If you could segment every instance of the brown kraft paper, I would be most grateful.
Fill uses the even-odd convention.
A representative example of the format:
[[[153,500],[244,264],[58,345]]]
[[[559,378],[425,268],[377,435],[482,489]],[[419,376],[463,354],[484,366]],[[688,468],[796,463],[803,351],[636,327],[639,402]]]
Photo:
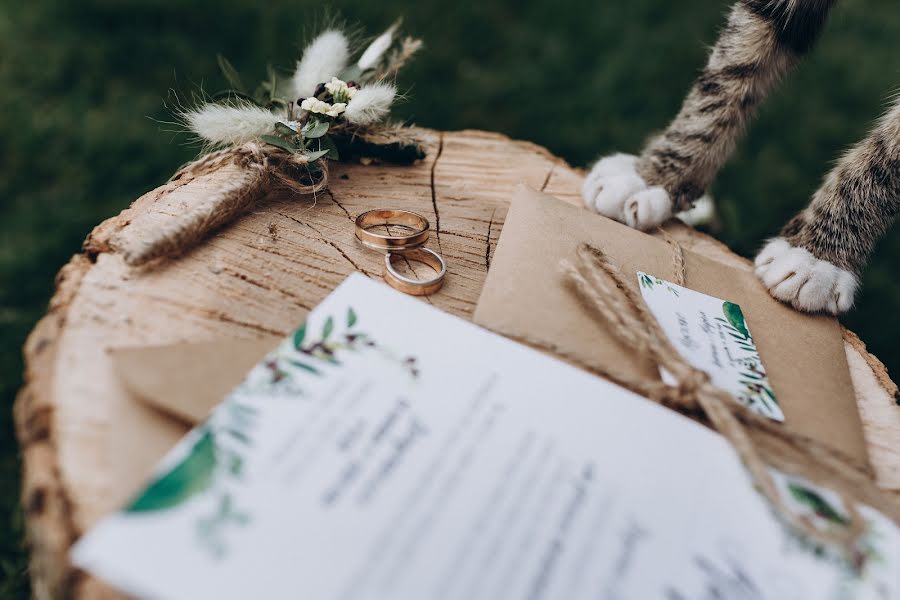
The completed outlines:
[[[517,187],[473,320],[478,324],[510,337],[534,341],[626,377],[659,378],[656,368],[624,348],[601,323],[590,316],[564,282],[560,261],[573,258],[578,244],[585,241],[601,248],[620,269],[625,280],[637,290],[637,270],[676,282],[674,248],[663,239],[633,229],[524,186]],[[837,450],[861,465],[868,465],[865,443],[849,372],[839,324],[832,316],[802,314],[772,298],[751,272],[740,270],[684,249],[685,287],[740,304],[785,418],[784,427],[790,432],[805,435]]]

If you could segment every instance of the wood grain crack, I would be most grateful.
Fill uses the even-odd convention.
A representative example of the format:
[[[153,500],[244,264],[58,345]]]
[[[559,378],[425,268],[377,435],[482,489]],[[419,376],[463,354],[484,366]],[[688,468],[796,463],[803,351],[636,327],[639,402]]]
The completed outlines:
[[[545,191],[546,187],[547,187],[552,176],[556,168],[557,163],[553,163],[546,176],[542,185],[540,189],[541,192]]]
[[[335,249],[355,270],[371,277],[371,273],[361,267],[356,263],[336,244],[324,236],[322,232],[312,225],[287,214],[279,212],[278,214],[283,217],[291,220],[299,224],[307,227],[316,233],[319,241],[328,245]]]
[[[340,277],[345,276],[344,272],[328,269],[319,264],[301,261],[297,255],[280,252],[274,248],[263,245],[259,245],[247,242],[242,242],[246,247],[287,259],[295,266],[310,270],[317,270],[327,274],[334,275]],[[315,279],[308,279],[304,278],[305,281],[315,281]]]
[[[488,271],[490,269],[491,257],[491,239],[492,227],[494,219],[496,213],[496,209],[494,209],[491,214],[488,224],[487,228],[485,248],[485,267]]]
[[[221,312],[210,311],[208,314],[212,317],[224,322],[250,329],[270,335],[281,337],[283,337],[287,332],[283,330],[274,329],[270,328],[250,322],[242,321],[229,316]],[[311,310],[311,308],[297,301],[298,305],[306,310]]]
[[[145,298],[176,308],[185,312],[194,314],[207,319],[226,323],[253,330],[260,333],[282,337],[288,332],[284,330],[270,328],[253,322],[241,320],[231,316],[222,310],[212,309],[205,309],[167,296],[153,295],[147,294]],[[303,303],[293,295],[294,300],[298,306],[307,310],[311,310],[311,308]]]
[[[307,306],[300,303],[297,296],[288,290],[271,286],[252,278],[241,272],[227,268],[223,271],[228,275],[267,292],[271,292],[280,294],[292,301],[296,302],[304,308],[309,309]],[[335,271],[325,271],[331,274],[341,277],[345,274]]]
[[[324,191],[328,194],[333,203],[337,205],[345,214],[350,221],[356,221],[347,210],[336,198],[333,193],[330,189],[326,188]]]
[[[441,234],[440,215],[437,203],[435,181],[435,173],[437,164],[442,155],[444,143],[444,132],[439,133],[439,140],[437,152],[434,160],[431,166],[430,175],[430,183],[432,204],[435,217],[435,229],[438,246],[440,253],[443,254],[441,242]]]

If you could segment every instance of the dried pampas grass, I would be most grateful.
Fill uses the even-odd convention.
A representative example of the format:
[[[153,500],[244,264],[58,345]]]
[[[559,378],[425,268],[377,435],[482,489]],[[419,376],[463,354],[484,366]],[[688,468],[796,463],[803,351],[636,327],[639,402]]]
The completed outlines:
[[[359,89],[348,103],[343,115],[346,120],[355,125],[365,126],[375,123],[383,119],[389,113],[390,107],[396,95],[396,88],[392,85],[384,83],[376,83]]]
[[[397,20],[391,26],[391,27],[369,44],[360,57],[357,62],[359,69],[363,71],[373,68],[379,63],[382,57],[392,44],[395,32],[399,28],[401,21]]]
[[[277,123],[283,119],[271,111],[249,103],[243,103],[235,105],[226,105],[210,103],[198,108],[182,112],[180,116],[191,131],[208,143],[215,145],[240,145],[256,139],[273,131]]]
[[[419,39],[407,37],[402,40],[399,48],[394,50],[387,58],[384,67],[378,74],[379,79],[393,79],[399,71],[423,46],[423,42]]]
[[[340,31],[332,29],[324,32],[315,38],[306,48],[301,59],[298,63],[292,80],[295,99],[305,98],[313,95],[318,84],[329,80],[343,70],[347,65],[350,54],[348,41],[345,35]]]

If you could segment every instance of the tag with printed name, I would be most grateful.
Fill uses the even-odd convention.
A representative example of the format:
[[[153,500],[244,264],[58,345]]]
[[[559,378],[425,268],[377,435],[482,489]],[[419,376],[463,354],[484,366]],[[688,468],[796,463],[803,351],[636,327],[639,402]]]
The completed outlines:
[[[686,288],[642,272],[637,273],[642,296],[670,340],[688,362],[709,375],[713,384],[729,392],[744,406],[775,421],[784,421],[784,415],[773,392],[761,359],[739,305]],[[663,379],[671,383],[671,377],[663,371]]]

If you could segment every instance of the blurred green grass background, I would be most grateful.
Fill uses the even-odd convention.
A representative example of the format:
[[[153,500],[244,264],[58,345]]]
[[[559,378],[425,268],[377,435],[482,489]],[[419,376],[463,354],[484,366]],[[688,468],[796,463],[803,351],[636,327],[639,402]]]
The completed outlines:
[[[188,3],[178,0],[44,0],[24,2],[0,0],[0,385],[0,598],[28,597],[18,493],[18,462],[10,409],[21,380],[21,345],[52,293],[55,273],[78,248],[93,225],[125,208],[133,199],[162,182],[195,151],[157,122],[170,119],[163,103],[170,88],[184,94],[201,85],[209,91],[225,87],[214,61],[219,51],[231,59],[247,82],[263,78],[267,61],[289,71],[307,35],[322,21],[322,4],[305,0],[204,0]],[[374,35],[402,14],[407,30],[425,39],[426,48],[399,80],[410,99],[397,112],[417,124],[442,129],[481,128],[536,142],[579,166],[609,151],[637,151],[648,134],[665,126],[703,63],[730,0],[545,1],[487,0],[474,4],[432,0],[338,1],[330,6]],[[723,224],[717,235],[739,253],[749,256],[805,203],[840,150],[863,136],[898,84],[900,19],[895,0],[849,0],[837,7],[819,47],[769,100],[713,189]],[[900,348],[896,343],[900,282],[895,277],[900,259],[900,235],[894,233],[881,243],[865,278],[857,309],[843,319],[895,373],[900,373]]]

